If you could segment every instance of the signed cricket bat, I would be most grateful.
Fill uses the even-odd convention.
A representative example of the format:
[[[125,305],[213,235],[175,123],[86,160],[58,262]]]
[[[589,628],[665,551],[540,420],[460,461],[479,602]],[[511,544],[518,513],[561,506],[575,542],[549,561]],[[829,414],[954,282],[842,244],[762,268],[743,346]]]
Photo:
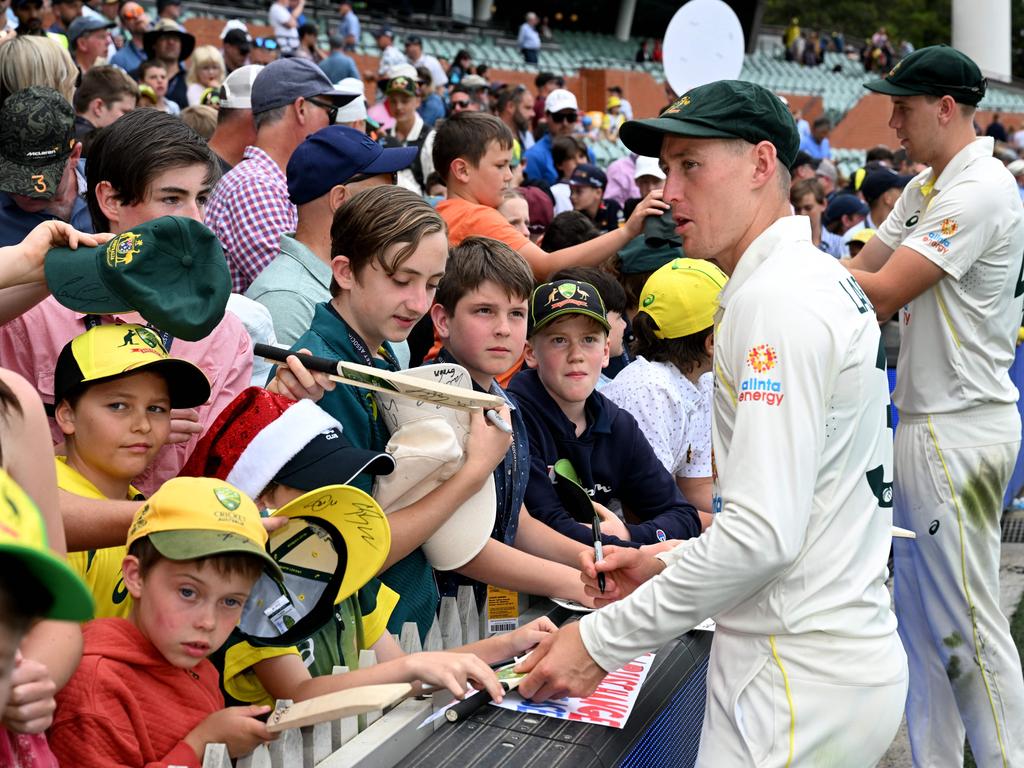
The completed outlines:
[[[390,707],[413,693],[413,686],[407,683],[397,683],[361,686],[319,696],[287,706],[272,713],[267,723],[267,729],[272,733],[365,713]]]
[[[453,386],[443,382],[443,366],[438,366],[434,381],[374,367],[338,360],[291,352],[287,349],[264,344],[255,344],[254,355],[282,365],[288,356],[294,354],[307,369],[327,374],[332,380],[359,387],[460,410],[499,409],[507,403],[499,396]]]

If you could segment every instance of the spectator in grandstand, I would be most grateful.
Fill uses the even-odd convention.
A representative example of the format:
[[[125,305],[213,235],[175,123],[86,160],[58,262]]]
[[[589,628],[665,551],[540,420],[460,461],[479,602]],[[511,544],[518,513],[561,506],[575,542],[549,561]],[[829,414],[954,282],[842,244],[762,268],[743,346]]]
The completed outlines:
[[[822,218],[827,206],[826,196],[820,182],[816,179],[801,179],[793,182],[790,192],[790,202],[793,207],[795,215],[808,217],[811,225],[811,235],[812,243],[822,251],[838,259],[842,257],[844,251],[842,237],[825,230],[822,224]]]
[[[570,180],[577,166],[587,161],[586,148],[581,139],[574,136],[560,136],[552,141],[552,160],[558,174],[558,181],[550,186],[550,192],[554,201],[554,215],[573,210],[570,186]]]
[[[815,160],[811,155],[804,151],[799,151],[791,168],[791,174],[794,181],[799,179],[808,178],[815,178],[816,168],[816,164]]]
[[[631,103],[627,100],[621,87],[621,86],[616,85],[608,88],[609,96],[616,97],[620,100],[620,106],[621,114],[624,116],[625,120],[629,120],[633,119],[633,109]]]
[[[856,257],[867,243],[875,236],[876,230],[868,228],[863,228],[858,231],[849,239],[848,246],[849,253],[851,258]]]
[[[394,44],[394,32],[388,27],[383,27],[378,32],[376,38],[377,44],[380,51],[379,62],[375,77],[379,80],[387,78],[391,69],[403,64],[408,64],[407,58]]]
[[[799,25],[799,19],[796,17],[792,17],[788,26],[784,30],[782,38],[784,49],[784,56],[787,61],[799,61],[799,57],[796,49],[797,43],[801,36],[801,29]]]
[[[590,217],[580,211],[570,210],[555,215],[545,229],[544,237],[540,245],[545,252],[551,253],[587,242],[596,238],[602,234]]]
[[[1007,169],[1013,176],[1018,187],[1018,191],[1023,201],[1024,201],[1024,159],[1020,159],[1012,162],[1007,165]]]
[[[459,84],[464,77],[473,73],[473,63],[471,55],[467,49],[460,49],[455,55],[454,59],[448,72],[448,78],[449,82],[452,86]]]
[[[148,59],[162,63],[167,74],[166,97],[182,108],[188,106],[187,85],[186,81],[187,71],[184,62],[188,59],[195,47],[195,37],[182,29],[176,22],[162,17],[153,28],[144,35],[144,48]],[[136,79],[142,82],[143,78],[139,75]]]
[[[626,200],[623,206],[623,215],[625,219],[631,215],[637,204],[653,190],[663,188],[666,177],[660,166],[660,161],[656,158],[637,156],[635,161],[633,185],[637,193]],[[605,194],[605,201],[609,198],[607,188]],[[609,188],[611,183],[609,174]]]
[[[443,89],[448,83],[448,77],[445,73],[438,59],[434,56],[424,53],[422,37],[415,35],[410,35],[405,40],[405,56],[409,63],[417,68],[424,67],[429,71],[430,79],[420,81],[433,90]]]
[[[835,165],[828,159],[819,160],[815,169],[815,176],[821,185],[826,195],[826,199],[830,199],[836,191],[838,187],[838,172]]]
[[[56,0],[51,4],[54,15],[54,21],[48,31],[55,34],[67,36],[71,24],[74,20],[82,15],[83,9],[83,4],[82,0]]]
[[[537,91],[534,107],[535,112],[534,121],[534,128],[543,123],[546,125],[545,103],[547,96],[557,89],[564,88],[565,83],[564,78],[555,75],[549,72],[540,72],[534,80]]]
[[[606,111],[602,118],[601,131],[602,136],[610,141],[617,141],[619,129],[626,118],[622,113],[622,102],[620,98],[616,96],[612,96],[607,100]]]
[[[252,44],[252,49],[250,53],[250,63],[265,66],[279,59],[281,55],[281,49],[276,39],[272,37],[258,37],[253,39]]]
[[[368,115],[366,99],[363,93],[363,81],[357,78],[347,78],[337,83],[336,88],[342,92],[357,93],[356,97],[350,102],[339,109],[335,124],[350,127],[362,133],[366,132]],[[375,132],[370,138],[377,138]]]
[[[43,0],[11,0],[10,9],[18,22],[16,32],[18,36],[25,35],[46,36],[47,32],[43,28]]]
[[[208,141],[216,131],[218,112],[217,108],[203,104],[197,104],[188,107],[179,114],[183,122],[199,134],[203,139]]]
[[[330,81],[336,83],[347,78],[359,79],[359,72],[354,60],[344,52],[346,49],[344,39],[341,35],[336,34],[329,36],[330,54],[318,64]]]
[[[517,45],[526,63],[534,64],[538,63],[541,44],[541,38],[537,28],[539,24],[539,17],[532,11],[526,14],[525,19],[518,30]]]
[[[305,0],[274,0],[268,10],[268,22],[272,28],[274,36],[283,55],[293,54],[299,46],[299,18],[303,13]]]
[[[1000,115],[997,111],[992,114],[990,124],[986,127],[984,135],[992,138],[999,142],[1007,143],[1009,141],[1006,127],[1002,124]]]
[[[641,42],[634,59],[636,63],[645,63],[651,61],[651,54],[649,50],[650,42],[648,39],[643,39]]]
[[[227,74],[223,58],[219,50],[213,46],[207,45],[196,48],[192,56],[186,79],[188,85],[187,92],[187,98],[189,105],[200,104],[203,93],[208,89],[219,89]]]
[[[79,231],[92,232],[87,207],[79,195],[80,178],[77,168],[83,146],[74,139],[74,113],[70,104],[55,90],[34,85],[8,97],[0,109],[0,154],[4,171],[0,175],[0,246],[17,245],[41,222],[55,219],[69,223]],[[0,45],[0,49],[13,45],[15,40]]]
[[[352,3],[347,0],[339,4],[339,13],[340,19],[337,34],[343,39],[343,50],[348,51],[354,51],[360,42],[361,36],[361,27],[359,19],[353,10]]]
[[[438,93],[431,85],[431,72],[425,67],[419,65],[416,69],[418,80],[417,91],[420,98],[420,104],[416,111],[423,120],[426,129],[432,129],[437,121],[445,116],[446,112],[444,101]]]
[[[161,61],[153,59],[147,59],[140,66],[138,71],[140,82],[143,86],[148,86],[153,92],[155,99],[154,107],[159,110],[175,116],[180,114],[181,108],[177,103],[167,98],[167,70]]]
[[[308,137],[293,153],[286,170],[289,198],[297,207],[297,223],[295,231],[281,234],[278,254],[249,287],[245,295],[261,303],[270,311],[277,341],[290,346],[311,327],[315,306],[330,300],[331,267],[331,224],[335,212],[362,190],[394,183],[396,174],[411,165],[417,154],[416,148],[383,148],[360,132],[347,127],[335,125],[324,128]]]
[[[519,190],[527,201],[529,209],[529,238],[533,244],[538,245],[545,234],[547,228],[553,220],[553,202],[551,196],[540,187],[532,186],[521,186]]]
[[[222,54],[224,59],[226,72],[229,74],[235,70],[250,64],[249,57],[252,47],[252,40],[243,24],[243,28],[225,28],[222,32]]]
[[[611,199],[623,207],[628,199],[640,197],[635,179],[636,157],[632,152],[608,164],[606,171],[608,182],[605,192],[605,199]]]
[[[280,235],[296,230],[296,207],[289,201],[285,168],[294,150],[309,135],[334,122],[337,109],[355,97],[339,93],[316,64],[303,59],[289,58],[274,62],[261,70],[252,83],[251,107],[256,129],[256,142],[244,150],[242,161],[222,178],[211,197],[205,213],[205,221],[221,241],[231,270],[233,290],[241,294],[279,251]]]
[[[150,28],[150,20],[140,3],[129,1],[122,5],[119,12],[121,27],[129,34],[129,38],[111,59],[110,63],[121,68],[126,72],[134,72],[146,57],[146,53],[142,45],[145,32]]]
[[[97,129],[105,127],[136,107],[138,96],[138,84],[120,68],[110,65],[104,65],[93,68],[84,74],[80,85],[75,93],[73,105],[76,114],[75,121],[75,138],[83,143],[83,157],[87,157],[87,138]]]
[[[859,190],[870,208],[868,215],[860,228],[879,229],[893,209],[903,190],[912,179],[913,175],[901,175],[888,168],[881,168],[867,172]],[[856,229],[846,233],[845,239],[849,242]]]
[[[530,235],[529,205],[521,190],[515,189],[508,189],[503,194],[502,202],[497,209],[514,228],[526,237]]]
[[[318,45],[319,30],[315,23],[307,22],[300,25],[297,30],[298,36],[298,45],[293,55],[298,57],[307,59],[319,64],[327,57]]]
[[[884,145],[878,145],[868,150],[865,157],[865,166],[871,163],[876,163],[893,168],[894,162],[894,153],[890,148]]]
[[[815,30],[804,34],[804,42],[801,63],[805,66],[818,66],[823,61],[823,53],[819,36]]]
[[[222,174],[226,174],[229,170],[242,161],[246,147],[256,143],[256,129],[252,113],[251,98],[253,82],[262,69],[260,65],[247,65],[233,71],[228,75],[220,89],[216,128],[208,143],[209,147],[216,155]]]
[[[157,0],[156,5],[158,24],[161,19],[166,19],[178,24],[182,13],[182,0]]]
[[[807,153],[814,159],[831,159],[831,151],[828,136],[832,126],[829,117],[818,117],[813,123],[810,136],[801,137],[800,150]]]
[[[866,203],[857,195],[845,192],[834,196],[823,213],[822,220],[824,229],[833,234],[842,237],[853,228],[863,228],[863,223],[870,210]],[[841,248],[841,258],[849,256],[847,242],[844,236]]]
[[[551,185],[558,181],[558,175],[553,163],[551,145],[554,138],[561,136],[569,136],[574,133],[579,116],[577,100],[574,94],[564,89],[551,90],[545,99],[545,107],[548,132],[527,151],[527,167],[526,174],[528,178],[542,179]]]
[[[571,198],[574,210],[584,213],[592,220],[601,232],[616,231],[622,222],[622,209],[615,201],[603,199],[604,188],[607,184],[607,178],[602,170],[596,166],[588,163],[582,163],[576,167],[569,181]]]
[[[110,30],[117,25],[107,19],[85,16],[79,16],[70,25],[67,32],[69,50],[79,70],[84,73],[97,63],[106,63],[105,58],[110,40]]]
[[[388,147],[415,147],[418,151],[424,144],[428,134],[423,119],[416,110],[420,105],[417,82],[412,78],[403,75],[389,80],[386,86],[385,91],[389,111],[395,119],[395,124],[384,132],[383,144]],[[402,170],[398,176],[398,185],[422,195],[425,178],[423,165],[418,161],[411,166]]]
[[[535,142],[531,129],[532,121],[535,115],[534,110],[534,97],[524,85],[502,87],[499,91],[496,106],[495,113],[506,125],[519,143],[523,151],[529,150]]]

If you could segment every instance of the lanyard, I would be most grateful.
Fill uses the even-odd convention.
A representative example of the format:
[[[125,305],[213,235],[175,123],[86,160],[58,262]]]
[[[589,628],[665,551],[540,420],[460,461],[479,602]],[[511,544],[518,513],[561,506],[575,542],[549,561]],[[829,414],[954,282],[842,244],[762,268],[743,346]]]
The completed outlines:
[[[157,334],[160,338],[165,351],[169,353],[174,337],[168,333],[160,330],[148,323],[144,326]],[[87,331],[102,324],[100,315],[92,314],[87,314],[82,318]]]

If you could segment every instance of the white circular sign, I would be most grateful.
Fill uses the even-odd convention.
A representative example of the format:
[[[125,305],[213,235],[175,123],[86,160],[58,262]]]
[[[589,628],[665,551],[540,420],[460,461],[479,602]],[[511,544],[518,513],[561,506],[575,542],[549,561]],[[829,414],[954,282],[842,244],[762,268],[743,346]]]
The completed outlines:
[[[667,80],[675,92],[680,95],[694,87],[718,80],[739,78],[742,67],[745,47],[742,27],[734,11],[723,0],[689,0],[675,14],[668,25],[663,41],[663,65]]]

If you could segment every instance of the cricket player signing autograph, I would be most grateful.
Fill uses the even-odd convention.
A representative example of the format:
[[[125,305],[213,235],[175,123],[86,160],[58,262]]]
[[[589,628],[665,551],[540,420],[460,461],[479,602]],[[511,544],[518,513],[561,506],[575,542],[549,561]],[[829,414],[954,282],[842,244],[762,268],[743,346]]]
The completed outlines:
[[[749,82],[720,81],[689,90],[656,119],[625,122],[620,136],[639,155],[659,156],[668,175],[663,198],[670,203],[687,256],[712,260],[731,277],[721,294],[715,321],[715,381],[713,443],[717,470],[714,524],[702,535],[654,557],[636,549],[605,548],[603,562],[595,566],[592,552],[581,555],[586,590],[604,607],[545,640],[519,668],[530,672],[518,690],[528,698],[589,694],[607,672],[685,632],[710,615],[718,621],[707,678],[708,695],[697,766],[875,765],[889,746],[900,723],[907,689],[907,662],[884,583],[892,519],[892,434],[888,424],[885,360],[873,307],[846,269],[812,245],[809,219],[789,214],[790,167],[799,147],[798,131],[789,112],[775,94]],[[598,569],[607,575],[604,596],[596,586]]]

